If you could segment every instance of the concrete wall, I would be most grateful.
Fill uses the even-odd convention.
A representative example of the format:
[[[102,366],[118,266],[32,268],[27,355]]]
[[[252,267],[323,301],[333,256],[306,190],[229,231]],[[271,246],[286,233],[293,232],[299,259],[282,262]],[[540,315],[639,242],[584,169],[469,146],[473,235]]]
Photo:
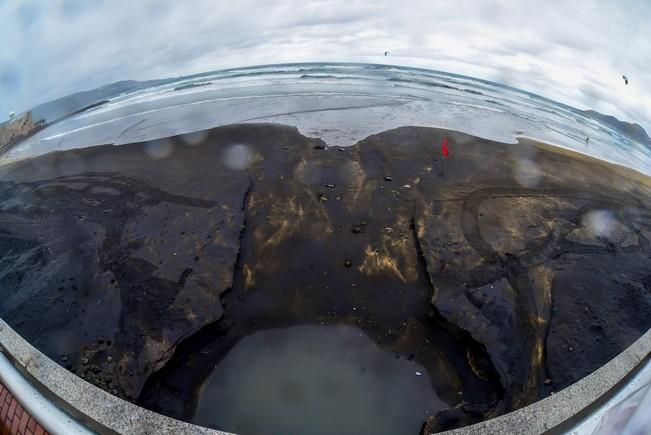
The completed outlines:
[[[109,394],[71,373],[38,351],[0,319],[0,358],[3,354],[12,359],[16,367],[20,367],[38,388],[50,398],[56,398],[56,403],[76,418],[92,431],[103,433],[134,434],[152,434],[233,435],[228,433],[197,426],[169,418],[144,409]],[[594,413],[594,405],[629,383],[628,376],[643,364],[648,363],[651,357],[651,329],[633,344],[612,360],[583,379],[547,398],[511,413],[470,426],[442,433],[441,435],[465,435],[484,434],[509,435],[514,433],[536,435],[547,433],[566,433],[565,424],[584,414],[579,420]],[[4,372],[0,364],[0,382]],[[30,397],[31,402],[35,402],[36,398]]]

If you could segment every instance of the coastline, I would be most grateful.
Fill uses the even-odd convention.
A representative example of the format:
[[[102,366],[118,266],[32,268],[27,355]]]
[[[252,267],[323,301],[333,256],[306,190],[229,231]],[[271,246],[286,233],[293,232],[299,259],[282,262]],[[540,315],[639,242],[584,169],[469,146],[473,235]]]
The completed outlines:
[[[589,157],[526,140],[516,145],[483,140],[457,132],[408,126],[370,136],[352,147],[324,149],[323,141],[302,136],[293,127],[244,124],[210,129],[197,144],[187,136],[119,146],[106,145],[52,153],[0,167],[2,226],[7,250],[22,253],[8,260],[0,316],[38,348],[97,386],[172,416],[186,415],[210,366],[243,336],[268,327],[316,322],[363,322],[366,332],[387,351],[410,353],[433,373],[433,389],[452,409],[441,415],[440,426],[465,424],[527,405],[577,380],[599,367],[647,330],[651,303],[641,290],[651,272],[648,256],[651,228],[650,177]],[[606,211],[608,233],[596,234],[585,227],[592,211]],[[449,136],[451,154],[440,177],[440,142]],[[338,304],[340,311],[332,315],[331,289],[352,289]],[[570,368],[567,354],[583,354],[587,360]],[[260,317],[261,311],[275,314],[267,321],[249,322],[236,319]],[[176,398],[167,395],[187,379],[193,380]],[[45,329],[65,338],[43,340]],[[368,308],[363,314],[351,310],[362,303]],[[630,320],[625,330],[616,328],[623,318]],[[209,338],[215,334],[225,337],[220,344]],[[385,334],[389,323],[396,332]],[[207,345],[211,356],[201,356]]]

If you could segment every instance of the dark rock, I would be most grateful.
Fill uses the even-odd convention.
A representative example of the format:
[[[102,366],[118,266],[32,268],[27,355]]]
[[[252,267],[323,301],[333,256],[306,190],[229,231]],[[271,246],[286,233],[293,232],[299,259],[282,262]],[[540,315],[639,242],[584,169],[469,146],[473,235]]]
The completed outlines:
[[[547,393],[538,374],[547,372],[559,389],[594,370],[649,328],[649,299],[644,290],[651,272],[647,245],[641,240],[611,256],[600,241],[592,244],[566,240],[584,211],[598,203],[631,228],[649,228],[649,199],[632,191],[618,191],[617,180],[627,178],[604,163],[597,165],[536,147],[535,160],[543,174],[553,173],[553,183],[543,176],[538,187],[524,189],[511,179],[513,159],[487,159],[487,154],[509,156],[513,146],[467,137],[458,173],[439,180],[428,176],[403,198],[373,189],[386,173],[424,173],[431,164],[431,143],[441,135],[438,130],[405,128],[374,135],[343,153],[312,153],[314,142],[285,127],[248,125],[214,128],[203,146],[174,148],[178,166],[148,158],[142,144],[91,147],[47,155],[0,170],[0,205],[11,219],[3,219],[0,230],[12,239],[0,238],[0,253],[7,253],[0,305],[3,318],[42,351],[57,358],[60,351],[44,331],[65,330],[75,348],[83,349],[88,337],[111,337],[112,352],[124,367],[106,363],[108,341],[81,355],[84,367],[91,359],[97,379],[112,379],[122,397],[155,397],[146,403],[152,410],[168,399],[166,388],[178,389],[183,411],[220,356],[242,336],[279,323],[314,322],[329,316],[334,323],[357,307],[355,318],[382,348],[397,351],[396,357],[417,351],[444,403],[458,403],[457,391],[464,390],[464,406],[440,421],[455,425],[492,416],[535,401]],[[242,172],[219,168],[220,183],[212,182],[224,146],[245,142],[254,149],[260,160]],[[52,304],[52,298],[31,297],[23,306],[12,303],[20,293],[38,295],[43,282],[54,282],[62,276],[77,276],[75,283],[83,291]],[[93,192],[68,189],[64,184],[82,179],[94,188],[108,185],[121,192],[116,199],[97,198],[103,206],[89,205]],[[324,206],[313,199],[323,179],[339,187],[347,202]],[[546,366],[531,363],[532,344],[543,340]],[[610,301],[586,312],[576,295]],[[62,173],[60,169],[81,160],[95,172]],[[61,236],[69,237],[83,250],[56,250]],[[355,259],[355,273],[341,273],[342,254]],[[203,252],[192,273],[179,280],[196,250]],[[179,237],[179,228],[197,228],[199,237]],[[567,358],[568,342],[581,351],[582,359]],[[107,276],[120,277],[120,289],[106,285]],[[215,348],[210,356],[199,353],[208,342]],[[614,268],[627,276],[599,274]],[[603,326],[601,334],[588,330],[595,323]],[[150,337],[169,346],[150,346]],[[110,218],[100,211],[111,206]],[[628,207],[639,212],[629,217]]]

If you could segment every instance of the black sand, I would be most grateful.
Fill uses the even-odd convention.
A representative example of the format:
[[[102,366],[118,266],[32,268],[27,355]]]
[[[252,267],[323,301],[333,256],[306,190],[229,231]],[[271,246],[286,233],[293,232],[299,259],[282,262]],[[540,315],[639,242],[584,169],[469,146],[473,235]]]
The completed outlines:
[[[150,144],[105,146],[55,153],[0,168],[0,316],[42,351],[82,377],[111,392],[177,418],[192,419],[200,387],[215,365],[242,337],[267,328],[308,324],[350,324],[360,328],[382,347],[403,357],[411,356],[428,369],[434,391],[450,406],[426,423],[434,430],[464,425],[527,405],[582,378],[612,358],[647,330],[651,322],[651,184],[648,178],[626,169],[531,142],[508,145],[435,129],[406,127],[371,136],[348,150],[324,149],[322,142],[301,136],[295,129],[276,125],[237,125],[212,129],[198,146],[179,138],[169,138],[171,155],[153,160]],[[245,144],[253,156],[247,169],[232,169],[223,164],[224,151],[233,144]],[[444,135],[449,136],[451,156],[440,175],[439,146]]]

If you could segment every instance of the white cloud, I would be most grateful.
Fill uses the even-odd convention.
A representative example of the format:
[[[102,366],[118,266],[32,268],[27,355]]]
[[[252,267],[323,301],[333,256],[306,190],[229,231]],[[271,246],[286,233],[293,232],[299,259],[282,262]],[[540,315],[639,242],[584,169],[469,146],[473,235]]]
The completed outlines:
[[[519,2],[504,0],[430,0],[397,2],[388,0],[343,0],[321,1],[287,0],[192,1],[70,0],[39,2],[32,0],[0,0],[0,37],[4,43],[0,55],[0,113],[25,109],[61,95],[123,79],[151,79],[256,64],[302,61],[346,61],[390,63],[426,67],[499,81],[581,108],[592,108],[640,124],[651,131],[651,88],[645,81],[651,68],[651,3],[645,0],[624,0],[619,2],[542,0]],[[628,75],[631,85],[625,86],[620,75]],[[388,49],[392,55],[386,58],[381,54]]]

